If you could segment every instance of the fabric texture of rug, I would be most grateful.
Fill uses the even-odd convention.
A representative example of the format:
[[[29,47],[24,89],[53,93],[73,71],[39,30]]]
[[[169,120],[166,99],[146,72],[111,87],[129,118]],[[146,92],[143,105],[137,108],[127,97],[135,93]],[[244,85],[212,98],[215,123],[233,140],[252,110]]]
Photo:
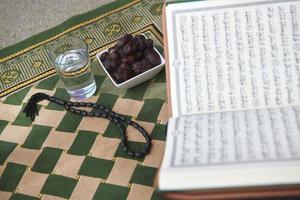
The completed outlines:
[[[155,46],[162,52],[161,14],[162,0],[144,1],[126,1],[122,0],[99,8],[88,13],[72,18],[59,26],[31,38],[16,45],[0,50],[0,125],[0,200],[13,199],[105,199],[115,200],[130,199],[161,199],[153,186],[153,181],[162,158],[165,144],[165,132],[168,115],[166,99],[166,87],[164,70],[156,77],[134,88],[126,90],[117,89],[105,75],[95,57],[96,53],[113,45],[118,37],[126,33],[138,34],[143,33],[154,40]],[[50,62],[47,53],[53,41],[70,36],[82,38],[89,46],[91,61],[97,84],[97,92],[87,101],[100,103],[115,111],[127,116],[136,121],[146,129],[153,138],[153,145],[151,153],[143,159],[133,159],[124,154],[120,146],[120,136],[116,127],[108,121],[100,118],[84,118],[67,112],[61,107],[46,101],[39,103],[39,115],[33,123],[25,117],[22,111],[26,102],[31,95],[37,92],[42,92],[68,100],[72,100],[63,88],[63,85]],[[143,138],[130,126],[127,130],[130,146],[134,149],[141,149],[144,143]]]

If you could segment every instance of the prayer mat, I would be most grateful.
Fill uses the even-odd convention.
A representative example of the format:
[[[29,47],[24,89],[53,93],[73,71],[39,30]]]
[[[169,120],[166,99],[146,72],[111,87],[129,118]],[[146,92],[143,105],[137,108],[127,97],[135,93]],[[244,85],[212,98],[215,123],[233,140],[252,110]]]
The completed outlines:
[[[13,199],[31,200],[40,199],[79,199],[83,200],[96,199],[122,200],[127,199],[161,199],[153,186],[153,181],[161,161],[165,145],[165,132],[168,115],[166,100],[166,87],[164,70],[154,78],[134,88],[123,90],[116,88],[102,70],[95,56],[99,51],[112,46],[119,37],[126,33],[138,34],[143,33],[154,41],[156,48],[161,52],[163,51],[162,42],[161,22],[162,0],[143,1],[139,0],[133,1],[121,0],[84,14],[76,16],[54,28],[30,38],[18,44],[0,50],[0,196],[0,200]],[[92,68],[94,72],[97,85],[97,91],[93,96],[85,101],[100,103],[114,111],[129,117],[145,128],[151,136],[153,146],[149,155],[141,159],[134,159],[126,155],[121,149],[119,132],[113,123],[105,119],[84,117],[67,112],[61,107],[47,101],[39,102],[39,114],[33,123],[22,111],[27,101],[33,93],[41,92],[68,100],[72,100],[65,90],[49,59],[47,52],[53,42],[59,38],[75,36],[85,40],[89,47]],[[127,131],[130,147],[134,150],[142,150],[145,143],[142,136],[132,127],[128,127]]]

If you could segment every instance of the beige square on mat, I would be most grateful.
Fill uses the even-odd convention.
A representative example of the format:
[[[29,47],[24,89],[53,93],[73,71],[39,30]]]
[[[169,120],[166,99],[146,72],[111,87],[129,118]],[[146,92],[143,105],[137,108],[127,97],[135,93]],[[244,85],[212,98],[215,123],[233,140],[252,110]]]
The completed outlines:
[[[78,156],[72,155],[65,153],[63,153],[57,163],[55,169],[54,169],[57,175],[61,175],[73,178],[76,178],[78,172],[83,162],[85,157],[83,156]]]
[[[54,92],[53,90],[46,90],[34,88],[32,87],[27,94],[23,100],[23,102],[27,102],[28,100],[33,94],[41,92],[51,96],[53,96]],[[45,100],[38,103],[41,105],[45,105],[44,106],[48,105],[49,101]]]
[[[78,130],[84,130],[96,132],[104,133],[109,123],[109,120],[101,118],[83,117],[78,127]]]
[[[141,109],[143,105],[143,103],[142,101],[138,101],[129,99],[126,99],[118,98],[115,104],[114,103],[113,111],[124,115],[129,115],[135,117],[137,116]]]
[[[88,97],[90,98],[80,100],[81,101],[79,102],[84,102],[88,103],[86,102],[96,103],[99,97],[97,96],[91,96],[93,97]],[[78,99],[71,98],[70,101],[76,102],[79,101]]]
[[[159,114],[157,118],[157,120],[160,120],[162,124],[166,124],[170,116],[169,117],[168,104],[164,103]]]
[[[11,195],[13,194],[10,192],[8,192],[0,191],[0,199],[3,200],[9,200]]]
[[[76,134],[74,133],[64,132],[56,131],[53,129],[52,129],[43,145],[44,146],[52,147],[61,149],[68,150],[72,144],[75,138],[76,138]]]
[[[144,160],[143,165],[145,165],[158,168],[160,166],[162,159],[165,147],[165,142],[163,141],[156,140],[152,140],[152,146],[150,154],[147,155]]]
[[[65,199],[57,196],[47,195],[43,194],[41,200],[67,200]]]
[[[4,120],[12,122],[15,121],[15,120],[22,108],[21,106],[11,105],[0,103],[0,120]]]
[[[73,200],[91,200],[93,197],[96,191],[101,180],[102,179],[89,177],[84,176],[80,176],[79,180],[72,194],[70,199]]]
[[[44,126],[57,127],[60,123],[66,112],[67,111],[60,111],[52,110],[48,110],[42,107],[39,112],[39,115],[36,117],[34,122],[33,123],[33,124],[44,125]]]
[[[128,140],[132,141],[141,142],[145,142],[145,140],[144,138],[138,130],[131,126],[128,126],[127,128],[127,132]],[[146,130],[148,134],[152,134],[151,133],[154,127],[154,123],[139,121],[134,121],[136,122],[140,125]]]
[[[91,149],[91,152],[94,157],[103,158],[103,159],[112,160],[114,157],[114,155],[119,145],[120,141],[120,139],[111,138],[100,136],[98,137],[97,137]]]
[[[4,130],[2,132],[0,136],[0,140],[2,140],[16,143],[21,144],[23,144],[30,132],[32,128],[30,127],[15,126],[15,125],[8,124]]]
[[[107,183],[116,184],[114,185],[128,186],[130,179],[134,171],[137,164],[137,161],[123,158],[117,158],[107,180],[106,181]]]
[[[25,165],[31,167],[33,166],[38,156],[40,155],[41,151],[42,150],[36,150],[25,148],[18,147],[14,149],[14,150],[9,156],[7,160],[7,161],[16,163]]]
[[[150,200],[154,190],[154,188],[152,187],[147,186],[143,185],[136,184],[132,184],[130,191],[128,195],[127,200]]]
[[[44,184],[48,176],[48,174],[39,173],[26,170],[20,181],[18,186],[19,190],[18,192],[24,194],[38,197]]]
[[[1,177],[6,167],[5,165],[0,165],[0,177]]]

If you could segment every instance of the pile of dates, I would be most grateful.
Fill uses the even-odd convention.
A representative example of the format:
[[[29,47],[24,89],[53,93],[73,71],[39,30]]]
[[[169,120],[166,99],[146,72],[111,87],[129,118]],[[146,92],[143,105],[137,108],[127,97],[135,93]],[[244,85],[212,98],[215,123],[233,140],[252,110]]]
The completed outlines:
[[[129,34],[126,34],[117,41],[116,45],[108,49],[108,52],[104,52],[101,56],[100,59],[103,64],[105,68],[112,77],[117,83],[121,83],[129,79],[150,69],[160,64],[161,62],[159,54],[154,49],[153,44],[153,40],[147,39],[142,35],[133,36]]]

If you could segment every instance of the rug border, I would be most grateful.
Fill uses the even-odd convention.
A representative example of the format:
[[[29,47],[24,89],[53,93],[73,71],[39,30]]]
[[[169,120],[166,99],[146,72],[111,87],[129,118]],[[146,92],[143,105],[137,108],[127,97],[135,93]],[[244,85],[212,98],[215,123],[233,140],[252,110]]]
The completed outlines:
[[[18,84],[15,85],[0,92],[0,98],[7,96],[24,88],[40,80],[45,79],[57,73],[55,69],[49,69],[49,70],[35,76]],[[149,24],[149,25],[137,30],[131,33],[133,34],[135,34],[133,35],[142,33],[146,31],[149,31],[162,43],[163,38],[161,33],[154,24]],[[98,52],[103,50],[113,45],[116,41],[117,40],[115,40],[108,44],[106,44],[90,52],[89,53],[91,58],[95,57],[95,56]]]

